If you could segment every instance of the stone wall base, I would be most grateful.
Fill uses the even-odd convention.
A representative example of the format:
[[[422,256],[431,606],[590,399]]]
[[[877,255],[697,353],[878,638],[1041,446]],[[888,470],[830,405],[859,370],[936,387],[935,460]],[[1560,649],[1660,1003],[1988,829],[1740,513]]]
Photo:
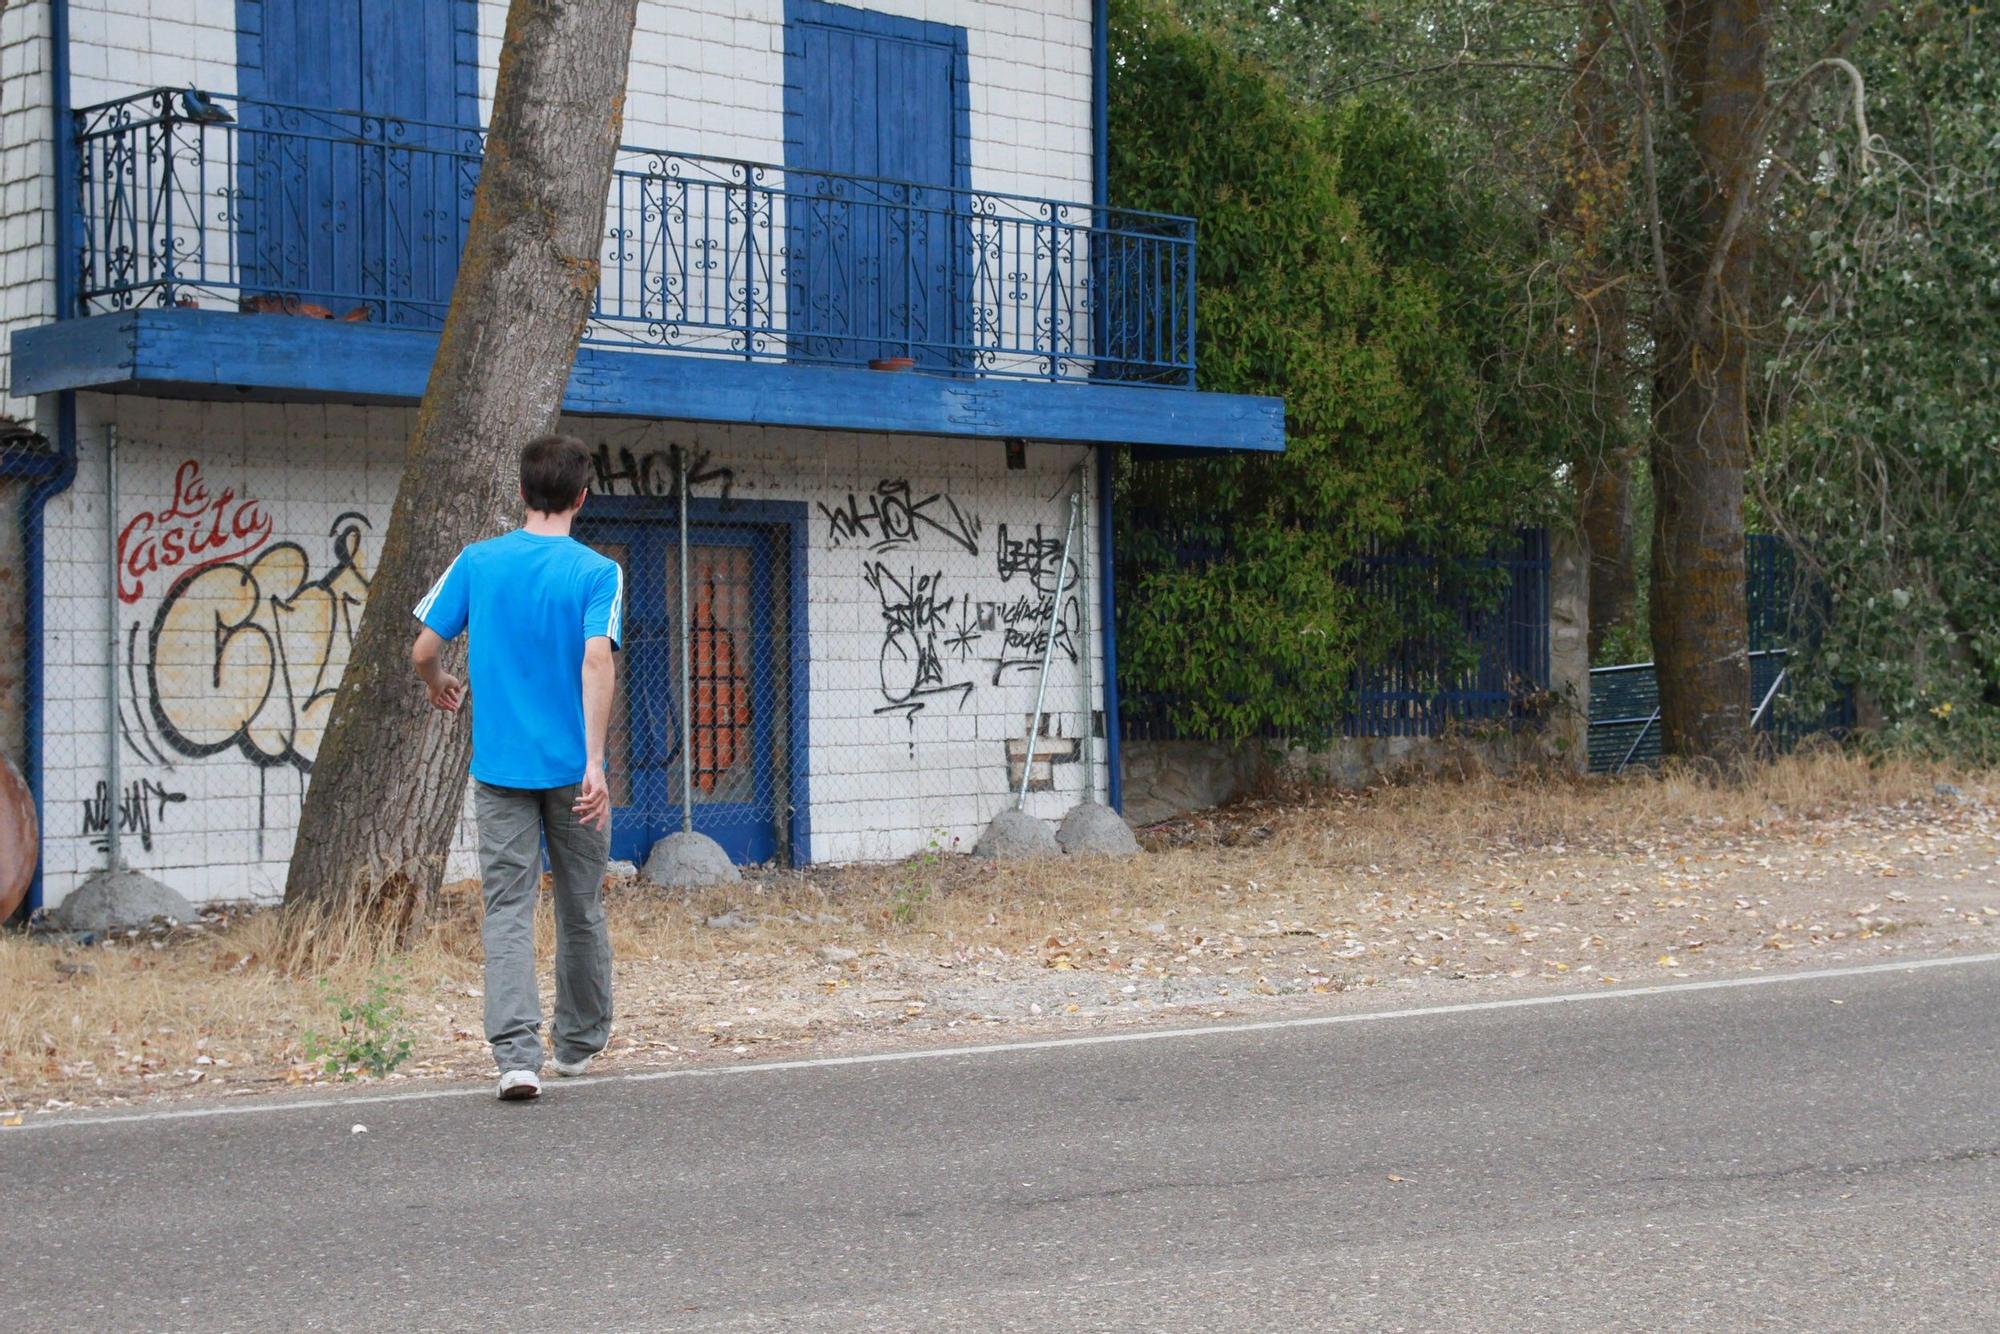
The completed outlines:
[[[1580,724],[1565,716],[1538,730],[1512,730],[1454,736],[1342,738],[1330,745],[1303,746],[1260,740],[1235,745],[1207,742],[1126,740],[1122,747],[1124,813],[1137,828],[1230,801],[1272,784],[1319,783],[1354,789],[1387,778],[1418,780],[1468,777],[1483,773],[1505,776],[1540,770],[1578,770]],[[1570,712],[1558,702],[1559,715]]]

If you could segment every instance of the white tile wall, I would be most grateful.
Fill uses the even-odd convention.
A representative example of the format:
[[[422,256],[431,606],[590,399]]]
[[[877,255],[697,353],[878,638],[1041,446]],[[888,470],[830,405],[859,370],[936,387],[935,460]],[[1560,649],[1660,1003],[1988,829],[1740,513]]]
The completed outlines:
[[[53,161],[50,116],[48,5],[16,3],[0,11],[0,412],[23,420],[34,417],[36,404],[11,397],[11,356],[5,344],[15,329],[45,322],[54,308],[52,179]]]
[[[965,28],[972,93],[973,184],[982,189],[1087,200],[1091,178],[1090,0],[874,0],[861,8]],[[639,146],[779,163],[783,156],[783,0],[641,0],[628,81],[626,141]],[[152,86],[194,85],[223,94],[236,90],[234,0],[71,0],[74,104],[82,107]],[[480,93],[483,118],[490,106],[506,12],[505,0],[480,0]],[[46,4],[15,6],[10,28],[45,24]]]
[[[72,101],[79,109],[155,86],[178,87],[193,85],[215,93],[232,94],[236,89],[236,24],[234,0],[70,0]]]
[[[49,847],[46,898],[52,905],[102,859],[85,824],[106,768],[108,631],[102,427],[117,421],[125,441],[119,523],[170,500],[176,465],[194,458],[212,485],[259,500],[274,524],[270,541],[298,541],[321,572],[332,516],[350,507],[386,523],[409,419],[403,409],[185,404],[85,397],[78,483],[48,508],[45,752]],[[976,684],[963,710],[940,701],[913,720],[881,713],[882,606],[861,575],[870,551],[834,540],[815,507],[810,558],[813,855],[823,862],[908,855],[937,842],[967,846],[1009,795],[1006,740],[1022,736],[1034,697],[1029,673],[1012,673],[998,686],[974,663],[952,663]],[[1062,481],[1081,451],[1033,447],[1027,472],[1007,472],[1000,444],[716,427],[577,423],[587,438],[638,449],[686,443],[734,469],[738,495],[831,504],[887,478],[907,479],[917,494],[948,493],[985,521],[978,557],[938,543],[880,557],[939,572],[955,597],[1002,600],[993,552],[999,528],[1060,530]],[[966,28],[972,88],[973,184],[980,189],[1085,200],[1091,183],[1089,0],[876,0],[869,8]],[[630,68],[626,140],[634,144],[777,163],[783,159],[783,0],[643,0]],[[279,893],[304,776],[295,766],[254,764],[236,751],[190,758],[148,736],[143,663],[126,680],[124,783],[153,782],[182,801],[150,797],[147,840],[127,836],[126,858],[200,899]],[[0,336],[52,317],[54,304],[48,4],[19,0],[0,13]],[[234,0],[71,0],[73,100],[80,107],[155,85],[235,91]],[[506,4],[480,0],[481,108],[489,106]],[[1083,725],[1081,668],[1059,659],[1050,699],[1069,702],[1060,730],[1071,736]],[[1030,808],[1053,819],[1081,794],[1082,765],[1056,765],[1057,792],[1031,794]],[[120,606],[121,652],[135,623],[140,658],[161,589],[156,576],[138,603]],[[0,411],[30,416],[38,405],[0,397]],[[469,868],[462,837],[457,872]]]
[[[680,444],[731,470],[737,498],[802,502],[808,507],[809,766],[813,857],[819,861],[893,858],[939,846],[969,848],[988,819],[1011,800],[1007,742],[1024,737],[1035,694],[1031,670],[992,679],[1000,635],[987,632],[964,658],[944,652],[946,679],[973,683],[968,698],[936,697],[913,719],[886,713],[880,662],[887,631],[881,601],[862,575],[867,562],[939,577],[940,597],[1009,603],[1028,589],[1023,575],[1002,581],[998,566],[999,529],[1061,537],[1070,469],[1088,455],[1078,448],[1030,446],[1026,471],[1008,471],[1000,443],[593,420],[568,423],[588,441],[641,453]],[[249,503],[271,526],[261,549],[289,540],[304,549],[310,579],[327,572],[334,516],[355,509],[372,521],[358,564],[371,570],[395,492],[409,415],[401,410],[287,405],[207,405],[85,396],[80,401],[82,455],[75,486],[48,506],[45,750],[49,904],[102,862],[89,817],[108,767],[107,522],[120,532],[139,514],[170,506],[181,465],[196,462],[211,503],[230,493],[227,518]],[[237,747],[204,757],[186,754],[164,738],[151,706],[148,640],[164,591],[186,564],[138,575],[144,591],[118,607],[124,789],[138,782],[149,828],[124,834],[125,858],[195,898],[278,895],[306,776],[292,763],[255,763]],[[913,546],[877,553],[869,540],[838,539],[826,514],[852,494],[865,498],[884,479],[908,480],[915,495],[946,494],[979,523],[976,555],[927,531]],[[1057,653],[1048,694],[1054,732],[1073,738],[1086,728],[1083,666]],[[1084,765],[1054,765],[1055,790],[1030,794],[1029,810],[1053,821],[1083,795]],[[103,440],[114,423],[121,443],[119,512],[106,520]],[[1095,602],[1095,525],[1080,535],[1078,555]],[[470,823],[462,824],[453,874],[470,873]],[[1092,745],[1098,796],[1105,785],[1102,743]],[[1101,698],[1103,675],[1091,644],[1091,683]],[[282,751],[282,740],[260,735],[252,749]]]

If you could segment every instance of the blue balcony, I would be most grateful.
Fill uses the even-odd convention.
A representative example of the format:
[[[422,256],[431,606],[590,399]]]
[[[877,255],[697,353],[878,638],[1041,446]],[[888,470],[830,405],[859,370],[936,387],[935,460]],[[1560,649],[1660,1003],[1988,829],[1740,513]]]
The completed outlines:
[[[1195,392],[1196,224],[1185,218],[939,185],[823,173],[632,147],[621,151],[608,200],[599,287],[566,407],[575,412],[1195,447],[1282,448],[1282,406],[1275,400]],[[155,89],[76,113],[75,309],[64,321],[17,335],[16,392],[88,388],[220,397],[410,401],[420,396],[469,225],[484,137],[475,129]]]

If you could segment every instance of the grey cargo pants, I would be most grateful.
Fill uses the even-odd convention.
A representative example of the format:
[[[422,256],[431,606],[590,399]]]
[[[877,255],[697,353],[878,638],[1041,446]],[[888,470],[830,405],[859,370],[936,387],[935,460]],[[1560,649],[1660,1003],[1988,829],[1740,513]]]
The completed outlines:
[[[484,901],[485,1029],[499,1071],[539,1070],[545,1054],[539,1033],[542,1017],[534,954],[534,920],[544,839],[553,876],[556,928],[554,1020],[550,1036],[557,1060],[575,1060],[602,1050],[609,1039],[612,1017],[610,941],[600,893],[610,847],[608,833],[584,826],[572,810],[580,790],[578,785],[547,789],[517,789],[474,783]]]

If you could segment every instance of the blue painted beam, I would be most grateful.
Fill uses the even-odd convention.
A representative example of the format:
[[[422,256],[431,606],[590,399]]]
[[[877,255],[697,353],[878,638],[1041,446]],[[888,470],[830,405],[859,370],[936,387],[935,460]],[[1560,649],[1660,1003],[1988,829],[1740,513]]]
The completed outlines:
[[[588,347],[579,352],[564,406],[573,414],[968,437],[1277,452],[1285,447],[1282,399],[1086,381],[1058,382],[875,371],[785,362],[759,362]],[[22,329],[13,335],[13,392],[19,396],[72,389],[225,400],[415,403],[423,393],[438,339],[433,333],[305,319],[185,309],[146,308]]]

